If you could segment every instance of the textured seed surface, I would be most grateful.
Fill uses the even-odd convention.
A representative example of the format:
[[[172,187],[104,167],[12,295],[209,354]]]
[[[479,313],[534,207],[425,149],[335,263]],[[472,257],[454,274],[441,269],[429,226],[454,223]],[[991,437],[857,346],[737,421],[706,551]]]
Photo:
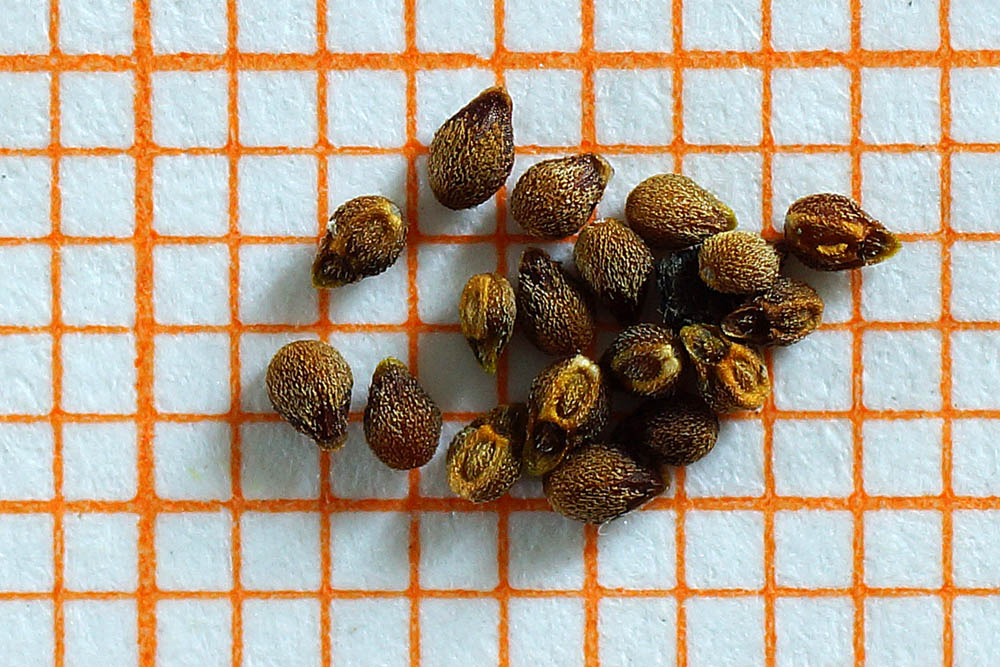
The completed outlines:
[[[431,459],[438,445],[442,426],[442,420],[440,410],[415,379],[404,364],[394,358],[387,358],[380,363],[374,372],[364,415],[364,430],[366,439],[373,453],[390,468],[401,470],[416,468],[424,465]]]
[[[552,508],[569,518],[591,524],[602,524],[617,518],[639,507],[666,490],[669,472],[642,457],[629,453],[621,445],[596,442],[584,445],[569,454],[564,461],[544,478],[544,492]]]
[[[777,345],[781,346],[795,344],[821,325],[824,305],[818,293],[806,283],[780,276],[769,289],[752,297],[726,317],[721,324],[722,331],[730,338],[764,346]]]
[[[544,352],[554,355],[565,356],[585,349],[593,342],[595,330],[592,301],[584,286],[571,276],[544,251],[536,248],[529,248],[523,252],[519,266],[517,294],[517,314],[520,325],[528,339]]]
[[[694,245],[715,234],[733,229],[738,225],[734,212],[713,194],[700,186],[688,177],[677,174],[660,174],[646,179],[633,189],[626,201],[626,220],[629,226],[641,236],[647,244],[654,248],[676,250]]]
[[[702,280],[711,288],[719,292],[735,294],[748,294],[767,289],[777,278],[780,267],[780,257],[777,251],[760,236],[739,230],[733,230],[713,236],[703,243],[699,255],[699,269]]]
[[[731,312],[742,303],[743,297],[739,295],[729,295],[710,289],[700,278],[698,257],[700,250],[699,246],[675,252],[658,261],[656,268],[657,284],[661,301],[660,311],[666,325],[676,331],[685,326],[698,323],[718,324],[724,316]]]
[[[316,288],[332,288],[358,281],[365,277],[381,274],[395,262],[406,243],[407,229],[400,210],[392,201],[380,196],[362,196],[348,201],[335,211],[328,224],[326,232],[321,240],[312,268],[312,282]]]
[[[647,402],[623,421],[615,433],[619,440],[650,451],[663,463],[674,466],[685,466],[700,460],[713,449],[718,439],[719,421],[714,411],[700,398],[683,394],[669,398]]]
[[[608,218],[588,224],[581,232],[574,247],[574,260],[580,274],[599,298],[606,303],[620,322],[632,322],[637,319],[642,307],[642,303],[654,266],[654,259],[652,253],[639,236],[618,220]]]
[[[521,474],[522,452],[526,430],[527,410],[524,404],[500,405],[484,416],[478,418],[456,434],[449,447],[446,460],[448,481],[451,489],[458,496],[473,502],[487,502],[497,499],[507,492]]]
[[[581,354],[552,363],[534,378],[529,392],[527,436],[524,451],[524,469],[527,474],[542,475],[555,467],[569,451],[598,435],[608,420],[610,409],[609,396],[599,365]]]
[[[266,374],[266,385],[270,400],[277,413],[295,429],[311,438],[322,448],[332,450],[340,448],[345,442],[353,381],[353,376],[349,365],[335,348],[316,339],[291,342],[279,349],[270,362]]]
[[[709,406],[719,413],[740,410],[755,410],[761,408],[770,392],[770,383],[763,357],[754,349],[727,339],[719,328],[714,326],[692,325],[681,330],[680,336],[696,371],[699,393]]]
[[[858,268],[883,261],[893,256],[901,246],[896,237],[879,222],[866,213],[856,202],[845,196],[833,194],[818,194],[805,197],[792,204],[786,215],[784,234],[789,250],[806,265],[815,269],[832,271]]]
[[[653,324],[643,324],[632,325],[619,333],[602,358],[602,365],[608,372],[609,377],[621,388],[638,396],[659,397],[670,393],[676,385],[682,373],[684,353],[678,340],[668,328]]]
[[[495,373],[498,360],[511,338],[516,320],[516,300],[514,291],[507,279],[498,273],[486,273],[473,276],[466,284],[461,295],[459,305],[459,317],[462,331],[480,365],[489,373]]]
[[[435,196],[442,205],[457,210],[474,207],[486,201],[502,187],[510,173],[514,162],[514,145],[512,121],[512,101],[504,88],[490,88],[481,93],[442,125],[436,133],[430,146],[427,165],[429,184]]]
[[[590,217],[614,172],[610,164],[601,156],[590,153],[543,161],[532,166],[519,178],[510,198],[511,215],[528,234],[545,239],[559,239],[576,234]]]

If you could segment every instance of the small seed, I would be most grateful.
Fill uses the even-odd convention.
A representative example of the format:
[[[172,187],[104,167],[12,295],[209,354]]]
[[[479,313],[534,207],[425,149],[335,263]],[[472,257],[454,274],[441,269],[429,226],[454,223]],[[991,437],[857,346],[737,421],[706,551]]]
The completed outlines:
[[[858,268],[883,261],[893,256],[901,246],[896,237],[879,222],[866,213],[856,202],[845,196],[834,194],[817,194],[803,198],[792,204],[786,215],[784,231],[789,250],[804,264],[814,269],[832,271]]]
[[[637,324],[622,330],[602,357],[602,366],[609,371],[609,376],[625,390],[638,396],[659,397],[668,394],[673,390],[681,375],[683,352],[680,344],[669,329],[655,324]]]
[[[691,395],[680,395],[667,399],[647,402],[622,422],[615,434],[621,441],[633,443],[637,447],[650,451],[664,464],[675,466],[684,466],[692,464],[707,455],[716,446],[719,430],[719,421],[714,411],[701,399]]]
[[[388,357],[378,365],[373,375],[364,416],[364,430],[366,439],[375,456],[392,469],[407,470],[423,466],[432,458],[438,445],[442,426],[441,414],[439,409],[402,362]]]
[[[399,208],[392,201],[380,196],[362,196],[351,200],[339,207],[330,219],[326,232],[321,240],[312,268],[312,282],[316,288],[333,288],[358,281],[366,277],[382,273],[396,261],[406,242],[407,228]]]
[[[666,490],[669,482],[669,471],[658,466],[646,457],[627,452],[621,445],[597,442],[584,445],[569,454],[561,464],[545,476],[543,486],[546,497],[554,510],[571,519],[592,524],[602,524],[622,516],[646,503]]]
[[[594,339],[595,327],[591,297],[580,283],[568,273],[544,251],[537,248],[527,248],[520,258],[517,294],[517,313],[520,324],[527,338],[545,353],[564,356],[586,349]]]
[[[677,174],[661,174],[646,179],[633,189],[627,198],[625,211],[627,224],[635,231],[653,248],[675,250],[695,245],[715,234],[734,229],[738,225],[734,212],[713,194],[700,186],[688,177]]]
[[[699,255],[699,269],[702,280],[711,288],[719,292],[735,294],[749,294],[767,289],[777,277],[780,267],[780,257],[777,251],[760,236],[739,230],[733,230],[712,236],[703,243]]]
[[[618,319],[624,323],[635,321],[639,316],[649,279],[653,272],[654,259],[652,253],[637,234],[618,220],[608,218],[588,224],[581,232],[574,247],[574,261],[581,275],[598,297],[607,304]]]
[[[758,352],[751,348],[728,340],[717,326],[692,325],[681,329],[680,336],[696,371],[699,393],[709,406],[720,413],[743,409],[754,410],[761,408],[770,392],[770,384],[764,360]]]
[[[675,252],[663,258],[657,265],[657,282],[661,299],[661,311],[664,323],[675,331],[679,331],[682,327],[698,323],[717,324],[741,303],[742,296],[724,294],[711,289],[699,277],[699,257],[700,245],[691,248]]]
[[[446,461],[449,486],[456,495],[476,503],[493,501],[505,494],[520,476],[527,415],[525,404],[500,405],[484,416],[478,418],[455,435],[449,447]]]
[[[600,155],[589,153],[544,161],[531,166],[518,180],[510,198],[510,210],[514,219],[529,234],[538,238],[554,240],[564,238],[578,232],[591,216],[614,172],[610,164]]]
[[[319,447],[329,450],[339,449],[345,442],[353,381],[353,376],[349,365],[335,348],[323,342],[314,340],[300,340],[288,344],[279,349],[270,362],[266,374],[266,386],[271,403],[278,414],[295,429],[313,439]]]
[[[779,277],[769,289],[752,297],[723,320],[721,326],[722,331],[730,338],[764,346],[775,345],[784,346],[796,343],[818,328],[821,322],[824,305],[818,293],[810,285],[797,280]]]
[[[436,132],[429,149],[427,168],[430,187],[439,202],[450,209],[459,210],[475,207],[491,198],[504,184],[512,169],[514,161],[514,148],[511,99],[503,88],[495,87],[484,91],[444,123]]]
[[[534,378],[529,392],[527,436],[523,455],[525,472],[531,475],[541,475],[554,468],[567,453],[584,442],[597,436],[606,424],[610,410],[608,394],[599,365],[582,355],[576,355],[551,364]]]
[[[466,284],[461,296],[459,306],[459,315],[462,331],[480,365],[489,373],[495,373],[498,361],[512,335],[516,318],[516,304],[514,291],[507,279],[498,273],[486,273],[473,276]]]

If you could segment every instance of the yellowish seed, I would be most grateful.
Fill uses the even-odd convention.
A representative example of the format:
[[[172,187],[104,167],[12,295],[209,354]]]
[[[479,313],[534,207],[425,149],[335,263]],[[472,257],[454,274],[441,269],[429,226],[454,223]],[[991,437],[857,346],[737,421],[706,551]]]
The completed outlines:
[[[706,285],[719,292],[734,294],[748,294],[758,292],[769,288],[778,276],[780,265],[780,256],[774,248],[758,235],[738,230],[733,230],[710,237],[702,245],[699,255],[699,274]]]
[[[588,153],[539,162],[531,167],[519,178],[510,198],[510,212],[517,223],[529,234],[539,238],[552,240],[564,238],[578,232],[591,216],[614,172],[610,164],[600,155]]]
[[[602,358],[602,364],[612,379],[625,390],[635,395],[647,397],[659,397],[669,394],[677,384],[682,372],[684,353],[679,342],[668,328],[653,324],[632,325],[619,333]]]
[[[637,234],[618,220],[607,218],[589,224],[581,231],[574,247],[574,260],[580,274],[599,298],[610,308],[621,323],[634,322],[639,316],[646,291],[654,269],[654,259],[652,253]]]
[[[501,405],[462,429],[453,439],[448,449],[446,462],[449,485],[452,491],[458,496],[477,503],[495,500],[507,492],[520,475],[522,464],[521,458],[525,435],[527,412],[524,404]]]
[[[407,229],[400,210],[392,201],[380,196],[362,196],[348,201],[337,209],[330,220],[325,234],[321,240],[312,268],[312,282],[316,288],[333,288],[382,273],[395,262],[406,243]]]
[[[770,392],[770,383],[763,357],[754,349],[728,340],[717,326],[691,325],[681,329],[680,336],[696,371],[698,388],[701,396],[714,410],[721,413],[739,410],[755,410],[761,408]]]
[[[498,273],[486,273],[473,276],[465,285],[459,303],[459,316],[462,332],[471,347],[478,362],[487,373],[495,373],[498,361],[512,335],[516,319],[516,299],[514,291],[507,279]]]
[[[392,469],[405,470],[423,466],[433,457],[439,442],[442,425],[441,411],[403,363],[393,358],[387,358],[378,365],[373,375],[364,416],[364,430],[366,439],[374,455]]]
[[[595,325],[591,298],[584,287],[545,252],[537,248],[528,248],[522,254],[519,266],[517,297],[518,321],[527,338],[541,350],[552,355],[565,356],[584,350],[592,343],[595,333]]]
[[[661,174],[646,179],[633,189],[626,201],[626,222],[651,248],[676,250],[695,245],[715,234],[734,229],[738,225],[734,212],[713,194],[700,186],[690,178],[679,174]]]
[[[819,194],[806,197],[792,204],[786,215],[784,233],[788,248],[804,264],[814,269],[832,271],[858,268],[883,261],[893,256],[901,248],[898,239],[878,221],[871,217],[853,200],[845,196],[833,194]]]

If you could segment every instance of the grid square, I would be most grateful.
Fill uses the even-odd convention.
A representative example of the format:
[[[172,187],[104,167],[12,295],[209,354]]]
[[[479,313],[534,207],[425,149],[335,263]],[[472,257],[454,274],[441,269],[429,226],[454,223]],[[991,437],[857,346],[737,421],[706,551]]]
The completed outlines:
[[[726,144],[741,145],[758,145],[763,137],[761,108],[762,100],[762,75],[760,70],[746,68],[742,69],[685,69],[683,77],[684,137],[687,142],[700,145]]]
[[[497,387],[493,377],[482,372],[470,351],[466,353],[467,344],[460,333],[423,333],[418,336],[420,380],[423,387],[435,400],[443,412],[486,412],[497,405]],[[463,378],[463,385],[456,386],[455,377]],[[444,358],[449,360],[447,364],[441,362]],[[459,349],[464,353],[456,354]]]
[[[363,411],[367,398],[367,394],[374,371],[380,361],[387,357],[393,357],[405,363],[409,362],[409,340],[406,333],[357,333],[339,332],[331,335],[329,343],[338,349],[351,367],[354,378],[351,410],[356,411]],[[438,398],[436,392],[430,391],[426,384],[424,386],[434,398]]]
[[[894,0],[866,0],[861,6],[861,45],[863,49],[878,50],[935,50],[939,44],[939,0],[929,0],[922,2],[898,2]]]
[[[151,0],[150,10],[151,18],[152,45],[155,53],[223,53],[227,46],[227,31],[226,0]]]
[[[993,242],[960,242],[953,243],[951,250],[951,273],[952,279],[951,302],[951,314],[958,321],[986,321],[1000,319],[1000,306],[993,297],[992,283],[989,279],[989,274],[982,267],[996,266],[1000,259],[1000,248]]]
[[[0,515],[0,543],[4,544],[4,558],[0,559],[0,592],[47,592],[52,590],[54,578],[53,571],[53,518],[51,514],[6,514]]]
[[[304,436],[293,434],[287,424],[263,422],[259,423],[248,423],[241,426],[240,450],[241,474],[241,490],[245,499],[311,499],[319,497],[320,477],[319,451],[314,442]],[[336,468],[344,462],[338,461]]]
[[[3,399],[0,403],[0,414],[12,415],[23,414],[41,415],[49,413],[52,407],[52,340],[48,334],[29,334],[25,335],[0,335],[0,377],[13,378],[17,381],[6,387]]]
[[[328,77],[327,107],[329,141],[335,145],[347,146],[400,147],[406,143],[406,74],[401,70],[347,70],[329,72]]]
[[[843,323],[849,322],[853,316],[853,301],[851,285],[851,273],[846,271],[836,272],[818,272],[805,266],[794,257],[790,257],[783,267],[783,273],[788,277],[801,280],[812,286],[819,294],[824,304],[822,319],[824,324]],[[783,220],[784,211],[780,215]]]
[[[989,0],[950,0],[950,39],[952,47],[956,49],[995,49],[1000,47],[1000,13],[996,12],[997,7]]]
[[[232,586],[232,565],[231,542],[232,519],[228,509],[215,512],[160,513],[155,519],[156,582],[160,589],[174,591],[229,591]]]
[[[868,321],[888,321],[927,322],[939,320],[941,312],[941,275],[942,253],[940,244],[936,242],[903,242],[896,261],[888,263],[878,270],[863,272],[861,315]]]
[[[924,664],[943,664],[942,638],[943,634],[943,618],[941,597],[932,596],[889,598],[871,597],[865,600],[865,661],[869,664],[915,667]]]
[[[676,559],[675,548],[676,514],[672,511],[647,510],[633,513],[609,524],[598,535],[598,583],[604,587],[636,590],[649,589],[668,589],[676,586]]]
[[[773,428],[773,470],[776,492],[783,496],[830,497],[847,497],[853,490],[853,442],[850,422],[841,419],[821,420],[792,420],[780,419],[775,421]],[[820,470],[823,474],[813,474]]]
[[[547,590],[555,589],[572,590],[580,589],[584,582],[583,546],[584,538],[582,526],[552,512],[515,512],[510,514],[508,528],[510,558],[508,578],[512,588]]]
[[[383,499],[400,499],[406,497],[409,491],[409,479],[406,473],[392,470],[376,458],[367,444],[361,424],[351,423],[348,427],[348,436],[344,455],[339,457],[331,468],[331,486],[334,495],[339,498],[362,499],[376,498]],[[426,473],[433,462],[421,469],[421,482],[432,477]],[[443,454],[447,447],[439,446],[438,454]],[[422,495],[430,495],[426,489],[421,488]],[[450,442],[443,433],[442,442]],[[316,451],[315,445],[309,441],[309,446]],[[435,482],[441,478],[434,477]]]
[[[466,426],[468,422],[452,421],[444,421],[438,447],[434,455],[426,465],[420,468],[419,474],[420,480],[419,489],[422,496],[437,498],[457,498],[449,486],[447,468],[447,451],[456,434]],[[406,489],[401,486],[396,487],[405,497]],[[364,442],[363,432],[359,428],[359,439]],[[381,462],[377,463],[385,470],[389,469]],[[394,473],[398,479],[400,473]]]
[[[239,164],[239,223],[242,234],[259,235],[292,235],[316,237],[318,224],[318,199],[317,195],[318,169],[317,160],[311,156],[282,155],[278,156],[246,156],[241,158]]]
[[[866,406],[873,409],[888,410],[936,410],[941,408],[940,382],[941,378],[941,333],[933,330],[911,331],[865,331],[863,338],[863,399]]]
[[[133,4],[127,0],[61,0],[59,6],[59,43],[62,51],[69,54],[80,54],[97,53],[111,55],[132,53],[133,47]]]
[[[861,137],[864,142],[875,144],[888,144],[903,143],[930,144],[939,141],[941,132],[940,119],[940,70],[936,68],[864,68],[861,74]]]
[[[1000,588],[1000,554],[995,547],[1000,539],[1000,510],[958,510],[953,513],[953,539],[952,543],[955,586],[973,588]]]
[[[231,432],[229,424],[222,422],[200,421],[188,423],[158,422],[155,426],[153,443],[154,451],[154,474],[156,493],[160,498],[176,500],[228,500],[231,496],[230,460]]]
[[[409,549],[411,516],[402,512],[345,512],[330,514],[330,535],[331,586],[338,589],[403,591],[410,585]]]
[[[550,70],[509,70],[506,74],[507,85],[512,98],[517,101],[517,108],[513,116],[513,126],[517,145],[574,146],[581,142],[582,111],[580,107],[582,80],[580,71],[554,69]]]
[[[416,110],[417,138],[420,143],[429,145],[436,131],[442,124],[482,91],[496,84],[496,77],[494,73],[485,69],[464,68],[456,69],[421,70],[416,73]],[[513,98],[521,99],[510,89]],[[515,119],[518,112],[514,112]]]
[[[316,3],[311,0],[286,0],[282,2],[273,2],[269,0],[236,0],[237,24],[237,48],[241,51],[262,53],[315,53],[317,46],[317,28]]]
[[[410,645],[409,638],[410,616],[410,601],[404,598],[387,598],[363,599],[335,599],[331,601],[331,651],[334,662],[347,665],[369,665],[378,664],[387,667],[403,667],[410,664]]]
[[[419,519],[420,560],[419,567],[420,584],[422,588],[444,590],[493,590],[499,582],[498,573],[497,546],[498,516],[491,512],[422,512]]]
[[[100,513],[69,513],[64,516],[65,567],[64,571],[65,585],[71,591],[115,591],[130,592],[135,591],[138,584],[138,515],[129,513],[104,514]]]
[[[418,301],[418,312],[423,322],[434,324],[450,324],[459,322],[455,295],[460,294],[469,276],[480,273],[496,271],[497,265],[497,253],[495,245],[491,243],[463,244],[439,243],[424,243],[417,248],[417,274],[416,281]]]
[[[227,246],[220,244],[166,244],[153,247],[153,302],[155,318],[159,324],[178,325],[226,325],[230,319],[229,290],[230,254]],[[192,279],[196,275],[198,282],[194,285]]]
[[[957,495],[983,497],[1000,496],[1000,450],[995,446],[1000,440],[1000,420],[984,419],[962,419],[952,422],[952,488]]]
[[[888,153],[870,152],[862,154],[862,200],[865,210],[875,217],[889,221],[893,229],[900,232],[931,233],[941,228],[940,154],[924,152]]]
[[[772,114],[771,127],[776,144],[848,144],[851,138],[850,115],[850,72],[842,67],[828,68],[807,68],[775,69],[772,75]]]
[[[952,190],[951,226],[955,231],[966,232],[1000,232],[1000,191],[994,186],[1000,178],[1000,155],[988,153],[958,152],[953,155],[951,172]]]
[[[889,496],[923,496],[940,494],[942,490],[942,422],[938,419],[920,419],[916,420],[873,420],[864,422],[863,477],[866,492],[872,495]]]
[[[644,152],[636,154],[615,154],[603,153],[604,157],[609,158],[615,171],[596,209],[596,218],[611,217],[624,220],[624,209],[627,196],[635,186],[653,174],[674,171],[674,157],[666,153],[648,153]],[[517,248],[517,252],[508,255],[508,266],[512,283],[516,277],[521,252],[529,245],[541,247],[554,256],[560,255],[559,261],[572,262],[572,240],[563,241],[512,245],[508,249]],[[515,157],[515,164],[510,183],[514,183],[531,166],[545,159],[562,157],[561,153],[519,155]],[[507,219],[508,232],[521,234],[521,227],[508,214]]]
[[[51,181],[52,171],[51,162],[48,158],[29,156],[16,156],[4,157],[0,156],[0,236],[6,237],[33,238],[45,236],[51,231]],[[5,116],[0,112],[0,118]]]
[[[69,413],[128,414],[135,413],[137,402],[137,381],[135,337],[131,334],[65,334],[62,339],[62,408]]]
[[[597,140],[604,144],[664,145],[670,143],[672,136],[673,81],[671,71],[664,69],[639,69],[625,70],[599,69],[594,74]]]
[[[135,422],[101,422],[96,423],[68,423],[63,426],[62,457],[63,461],[63,475],[62,492],[65,500],[96,500],[125,501],[136,497],[138,469],[137,460],[137,434]]]
[[[54,446],[54,437],[51,425],[43,423],[2,423],[0,427],[0,500],[41,500],[52,499],[54,492],[53,468]]]
[[[530,52],[572,52],[580,49],[582,42],[582,31],[581,4],[572,0],[552,0],[544,3],[534,2],[530,0],[505,0],[505,30],[504,35],[507,48],[513,51]]]
[[[0,53],[13,55],[22,54],[41,54],[48,53],[50,49],[49,31],[50,10],[44,3],[39,3],[34,0],[9,0],[5,5],[7,19],[0,27]]]
[[[764,664],[764,637],[765,615],[763,599],[756,597],[722,598],[709,597],[691,597],[685,603],[687,622],[688,665],[692,667],[710,667],[720,665],[753,665]],[[726,623],[720,623],[718,619],[726,619]]]
[[[1000,596],[959,596],[954,599],[952,612],[954,663],[960,667],[970,667],[989,664],[1000,652]]]
[[[677,613],[676,602],[672,597],[624,598],[604,597],[598,601],[598,638],[599,656],[602,664],[617,665],[627,665],[631,664],[671,666],[675,664],[676,624]]]
[[[772,169],[773,193],[773,214],[772,223],[776,231],[783,231],[785,215],[788,209],[798,199],[811,194],[823,192],[851,194],[851,165],[850,156],[846,153],[820,153],[816,154],[776,153],[773,158]],[[815,277],[817,272],[811,272],[811,276]],[[810,284],[816,281],[810,280]]]
[[[280,665],[284,667],[307,667],[319,664],[321,659],[320,603],[319,599],[248,599],[243,601],[243,642],[244,664]]]
[[[331,212],[348,200],[354,197],[379,193],[393,201],[405,212],[407,207],[407,195],[408,161],[405,156],[397,154],[359,155],[348,154],[334,155],[328,157],[328,207]]]
[[[222,147],[228,142],[228,94],[226,73],[219,71],[189,72],[180,71],[153,72],[153,87],[151,105],[153,120],[153,139],[159,145],[179,148],[202,147]]]
[[[764,532],[763,516],[760,512],[736,510],[732,511],[699,511],[687,512],[685,529],[686,543],[685,557],[687,582],[690,587],[698,589],[738,588],[743,589],[760,589],[764,584]]]
[[[958,141],[971,142],[1000,142],[1000,122],[988,110],[1000,103],[1000,95],[997,91],[1000,86],[1000,68],[954,68],[951,72],[952,121],[951,132],[953,138]]]
[[[99,147],[126,148],[132,146],[134,139],[134,75],[130,72],[65,72],[60,75],[61,133],[61,142],[64,146],[87,148]]]
[[[690,50],[725,51],[756,51],[760,49],[762,28],[761,3],[754,0],[685,0],[682,5],[683,37],[684,48]]]
[[[271,334],[243,333],[240,339],[240,405],[243,412],[273,414],[274,411],[267,393],[265,379],[267,366],[276,351],[286,344],[296,340],[317,338],[316,334],[306,333],[288,332],[290,333]]]
[[[683,173],[713,193],[732,208],[738,219],[740,228],[750,231],[760,231],[762,227],[762,210],[761,191],[763,180],[762,156],[758,153],[740,152],[727,154],[695,153],[685,155],[683,163]]]
[[[1000,393],[1000,383],[995,373],[1000,370],[1000,337],[997,332],[985,331],[957,331],[952,334],[952,404],[959,409],[991,409],[997,406]]]
[[[852,633],[854,613],[852,601],[848,598],[778,598],[775,603],[776,663],[779,667],[791,667],[801,665],[848,665],[854,662]]]
[[[570,598],[514,598],[509,601],[509,637],[510,665],[518,667],[532,667],[538,665],[543,655],[545,664],[555,667],[568,667],[584,664],[584,624],[585,614],[582,600]]]
[[[55,649],[53,600],[2,600],[0,604],[0,643],[5,649],[0,658],[0,667],[21,667],[25,664],[35,664],[40,665],[54,662]]]
[[[0,264],[7,269],[8,278],[0,289],[0,325],[27,326],[44,326],[51,322],[52,289],[51,284],[51,250],[49,246],[40,244],[25,244],[23,245],[0,247]]]
[[[330,50],[336,52],[396,53],[405,51],[405,33],[404,4],[403,0],[330,0],[327,4],[327,44]]]
[[[290,590],[303,591],[319,589],[322,577],[319,514],[312,512],[246,512],[241,517],[241,537],[242,557],[241,580],[244,587],[253,590]]]
[[[421,657],[426,664],[442,667],[464,667],[470,665],[481,665],[494,664],[498,661],[499,643],[499,602],[493,599],[470,599],[448,598],[444,599],[421,599],[419,612]]]
[[[104,664],[111,665],[139,664],[137,605],[135,600],[71,600],[64,603],[65,651],[66,664],[75,667]]]
[[[877,510],[864,513],[864,577],[867,584],[874,587],[940,587],[942,582],[941,543],[941,514],[936,511],[912,510]]]
[[[227,667],[232,664],[231,653],[232,638],[231,633],[231,602],[227,599],[168,599],[158,601],[156,608],[156,642],[157,664],[185,667]]]
[[[672,50],[672,14],[670,0],[596,0],[594,7],[594,41],[596,50],[607,52],[668,52]]]
[[[157,410],[167,413],[223,414],[230,409],[230,345],[228,334],[198,333],[194,334],[163,334],[155,336],[154,373],[154,403]]]
[[[764,494],[764,467],[763,426],[757,419],[722,420],[717,446],[710,454],[686,469],[685,490],[690,497],[758,497]]]
[[[134,158],[122,155],[109,156],[74,156],[63,158],[60,163],[61,217],[60,225],[62,233],[73,236],[100,237],[129,237],[134,233],[135,221],[135,188],[136,174]]]
[[[226,157],[219,155],[177,155],[173,156],[159,156],[154,159],[153,176],[153,227],[159,234],[173,236],[222,236],[229,231],[228,191],[229,165]]]
[[[50,143],[50,97],[51,75],[46,73],[30,72],[2,72],[0,76],[0,134],[0,146],[12,148],[43,148]]]
[[[849,410],[852,402],[852,334],[848,331],[816,331],[794,347],[778,349],[773,353],[774,367],[773,388],[775,405],[780,409],[807,410]]]
[[[417,49],[424,52],[447,53],[471,53],[483,56],[490,56],[494,50],[494,13],[492,0],[466,0],[460,3],[455,3],[448,0],[419,0],[416,4],[415,28]]]
[[[800,588],[847,588],[851,586],[853,566],[853,514],[845,511],[805,511],[777,511],[774,522],[775,546],[775,580],[778,586]]]
[[[247,146],[281,146],[304,147],[313,146],[317,140],[317,72],[276,71],[240,71],[238,77],[238,104],[240,123],[240,141]]]

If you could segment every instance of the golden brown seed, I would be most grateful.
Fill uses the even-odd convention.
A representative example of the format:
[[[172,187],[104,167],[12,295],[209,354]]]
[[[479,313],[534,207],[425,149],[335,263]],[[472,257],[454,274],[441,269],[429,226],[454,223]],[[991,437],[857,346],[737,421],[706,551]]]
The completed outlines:
[[[460,297],[459,314],[462,332],[471,347],[478,362],[489,373],[495,373],[498,360],[512,336],[516,318],[516,304],[514,291],[507,279],[498,273],[486,273],[476,275],[469,279]]]
[[[752,348],[727,340],[717,326],[692,325],[683,328],[679,334],[696,371],[699,393],[709,406],[720,413],[743,409],[754,410],[761,408],[770,392],[770,383],[763,357]]]
[[[642,237],[652,248],[676,250],[694,245],[715,234],[734,229],[738,225],[734,212],[713,194],[700,186],[688,177],[678,174],[661,174],[646,179],[636,186],[628,196],[625,210],[627,224]]]
[[[510,173],[514,162],[514,147],[512,121],[512,100],[503,88],[495,87],[484,91],[443,124],[437,131],[430,146],[427,165],[429,184],[437,200],[446,207],[457,210],[475,207],[487,200],[502,187]]]
[[[527,436],[524,451],[525,472],[532,475],[542,475],[554,468],[567,453],[584,442],[596,437],[606,424],[610,410],[608,394],[599,365],[582,355],[575,355],[552,364],[539,373],[532,382],[529,394]]]
[[[614,172],[610,164],[600,155],[589,153],[544,161],[531,166],[518,180],[510,198],[510,210],[513,217],[527,233],[538,238],[554,240],[570,236],[579,231],[591,216]]]
[[[814,269],[831,271],[857,268],[881,262],[893,256],[901,246],[896,237],[879,222],[866,213],[856,202],[845,196],[834,194],[817,194],[803,198],[792,204],[786,215],[784,234],[789,250],[806,265]]]
[[[544,251],[537,248],[527,248],[520,259],[517,294],[517,310],[518,320],[526,336],[541,350],[549,354],[563,356],[584,350],[593,342],[595,327],[591,298],[582,285],[568,273]]]
[[[314,340],[300,340],[288,344],[279,349],[270,362],[266,374],[266,385],[270,400],[277,413],[295,429],[313,439],[321,448],[329,450],[339,449],[345,442],[353,381],[353,376],[349,365],[335,348],[323,342]]]
[[[719,430],[719,421],[714,411],[700,398],[687,395],[679,395],[668,399],[647,402],[622,422],[616,433],[619,439],[651,452],[663,463],[674,466],[685,466],[700,460],[712,450],[717,441]]]
[[[425,465],[432,457],[438,445],[442,424],[441,412],[402,362],[388,357],[378,365],[373,375],[364,416],[364,430],[366,439],[373,453],[390,468],[401,470],[416,468]]]
[[[617,518],[639,507],[666,490],[669,483],[669,471],[655,464],[646,457],[627,452],[621,445],[596,442],[584,445],[569,454],[564,461],[544,478],[544,492],[552,508],[568,518],[592,524],[602,524]]]
[[[614,381],[625,390],[638,396],[661,397],[671,392],[679,380],[683,367],[683,349],[669,328],[653,324],[637,324],[622,330],[602,357],[602,365]]]
[[[524,404],[500,405],[470,424],[456,434],[449,447],[446,461],[449,486],[456,495],[476,503],[492,501],[502,496],[520,476],[522,463],[521,459],[525,435],[527,412]]]
[[[574,260],[580,274],[601,300],[605,302],[621,322],[632,322],[638,318],[647,287],[654,268],[654,259],[652,253],[639,236],[618,220],[608,218],[588,224],[581,232],[574,247]]]
[[[703,281],[711,288],[719,292],[735,294],[748,294],[764,290],[771,286],[777,277],[780,267],[780,257],[777,251],[760,236],[739,230],[733,230],[710,237],[703,244],[699,254],[699,273]]]
[[[821,325],[824,305],[818,293],[806,283],[780,276],[769,289],[753,297],[722,320],[721,329],[730,338],[764,346],[775,345],[784,346],[796,343]]]
[[[335,211],[328,224],[326,232],[320,242],[312,269],[312,282],[316,288],[332,288],[358,281],[365,277],[381,274],[395,262],[406,243],[407,229],[400,210],[392,201],[380,196],[362,196],[348,201]]]

